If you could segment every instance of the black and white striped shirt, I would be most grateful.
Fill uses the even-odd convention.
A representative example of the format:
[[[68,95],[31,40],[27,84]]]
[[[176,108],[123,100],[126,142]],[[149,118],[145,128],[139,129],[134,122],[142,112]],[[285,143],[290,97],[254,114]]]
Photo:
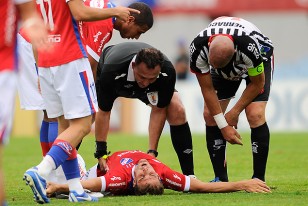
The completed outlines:
[[[247,68],[254,68],[260,65],[263,61],[267,61],[273,53],[273,45],[270,39],[261,33],[261,31],[253,24],[243,19],[235,17],[219,17],[210,23],[207,28],[200,32],[190,45],[190,67],[193,73],[209,73],[212,68],[211,67],[208,60],[209,52],[209,45],[208,47],[209,40],[212,35],[225,34],[232,36],[234,43],[236,52],[231,62],[224,68],[215,69],[214,71],[223,78],[230,80],[239,80],[240,78],[244,78],[248,76]]]

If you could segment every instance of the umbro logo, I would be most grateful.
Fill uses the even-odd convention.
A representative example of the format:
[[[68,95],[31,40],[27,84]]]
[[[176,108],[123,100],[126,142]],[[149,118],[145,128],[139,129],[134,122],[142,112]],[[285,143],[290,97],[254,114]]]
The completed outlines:
[[[132,84],[128,84],[123,86],[126,88],[130,88],[134,86]]]

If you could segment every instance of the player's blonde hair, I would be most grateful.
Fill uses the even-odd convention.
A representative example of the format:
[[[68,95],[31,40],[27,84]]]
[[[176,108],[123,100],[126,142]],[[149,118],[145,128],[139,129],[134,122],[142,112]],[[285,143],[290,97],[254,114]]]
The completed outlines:
[[[146,185],[141,187],[140,185],[136,184],[134,188],[135,195],[148,195],[146,194],[153,195],[162,195],[164,192],[164,187],[161,181],[159,180],[158,179],[157,184],[144,184]]]

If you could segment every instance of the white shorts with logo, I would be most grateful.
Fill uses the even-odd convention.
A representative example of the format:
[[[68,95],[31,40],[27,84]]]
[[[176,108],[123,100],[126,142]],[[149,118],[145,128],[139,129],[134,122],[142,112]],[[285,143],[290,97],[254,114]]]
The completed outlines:
[[[39,67],[39,75],[42,95],[45,103],[47,114],[49,118],[55,118],[64,115],[64,119],[74,119],[88,116],[95,113],[98,109],[95,85],[91,69],[90,64],[87,58],[82,58],[63,65],[45,68]]]
[[[1,71],[0,74],[0,144],[4,144],[8,143],[11,132],[14,114],[15,103],[16,89],[16,81],[17,75],[15,71]]]
[[[37,67],[33,53],[32,46],[29,42],[27,42],[19,33],[17,37],[18,45],[18,49],[17,49],[19,60],[19,75],[17,83],[18,92],[20,101],[20,105],[21,109],[28,110],[44,110],[45,108],[44,102],[41,94],[39,90],[39,81]]]

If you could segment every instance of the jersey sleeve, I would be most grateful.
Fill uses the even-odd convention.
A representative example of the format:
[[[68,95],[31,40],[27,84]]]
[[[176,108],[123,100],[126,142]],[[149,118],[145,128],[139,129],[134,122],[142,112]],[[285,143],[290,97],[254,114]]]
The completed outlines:
[[[161,179],[165,188],[167,189],[171,189],[177,191],[189,191],[190,187],[190,177],[184,175],[171,169],[165,165],[162,172]]]
[[[157,85],[159,85],[158,102],[156,107],[163,108],[169,105],[172,97],[175,90],[175,86],[176,76],[175,70],[171,62],[169,61],[165,61],[163,65],[163,67],[165,67],[168,72],[166,72],[162,71],[160,75],[162,79],[163,80],[158,80]],[[151,98],[149,95],[148,98]]]
[[[113,194],[120,194],[124,192],[122,191],[126,191],[129,186],[129,182],[128,177],[124,174],[126,173],[118,172],[113,172],[111,173],[107,173],[103,176],[100,177],[102,182],[102,185],[101,192],[108,191],[106,192],[110,192]]]
[[[261,48],[258,42],[254,37],[250,36],[237,36],[239,37],[235,37],[235,42],[238,46],[239,50],[243,53],[241,55],[244,62],[248,71],[248,75],[251,76],[256,76],[256,72],[259,74],[263,72],[263,58],[261,54],[260,49]]]
[[[206,45],[207,43],[207,37],[206,39],[202,39],[202,37],[197,36],[193,41],[190,46],[190,66],[191,72],[198,74],[208,74],[210,71],[210,66],[208,62],[208,49]]]
[[[114,77],[112,72],[102,72],[101,64],[99,64],[98,69],[96,85],[97,90],[98,104],[99,108],[104,111],[111,111],[114,102],[117,97],[117,96],[113,87],[114,87],[113,83]],[[103,65],[103,67],[107,67],[111,65],[105,65]]]

